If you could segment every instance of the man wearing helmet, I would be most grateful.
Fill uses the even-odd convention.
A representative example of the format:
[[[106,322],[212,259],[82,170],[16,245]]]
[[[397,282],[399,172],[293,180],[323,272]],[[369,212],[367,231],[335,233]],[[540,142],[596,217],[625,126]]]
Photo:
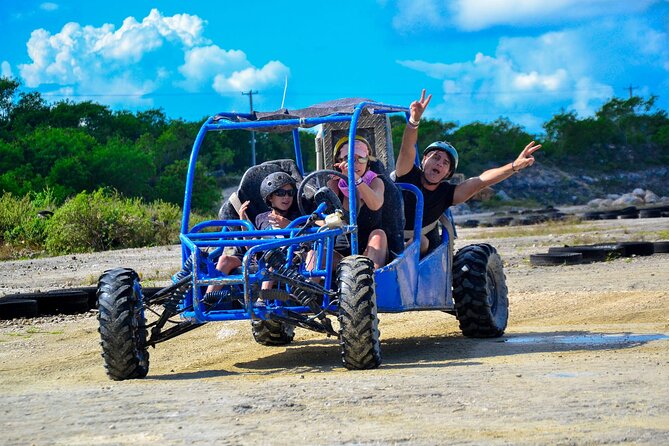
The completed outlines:
[[[448,207],[465,202],[484,188],[498,183],[534,163],[533,153],[542,146],[531,141],[514,161],[503,166],[487,170],[478,176],[470,178],[457,185],[450,184],[444,181],[452,177],[458,165],[458,155],[456,150],[450,143],[442,141],[433,142],[424,150],[420,168],[415,165],[417,136],[420,120],[433,95],[424,96],[426,92],[423,88],[420,100],[412,102],[410,106],[410,118],[404,130],[401,147],[396,164],[396,181],[415,185],[421,190],[424,199],[423,220],[420,249],[422,256],[439,244],[438,220]],[[415,212],[415,198],[410,194],[405,194],[405,212],[406,216],[405,239],[412,237]]]

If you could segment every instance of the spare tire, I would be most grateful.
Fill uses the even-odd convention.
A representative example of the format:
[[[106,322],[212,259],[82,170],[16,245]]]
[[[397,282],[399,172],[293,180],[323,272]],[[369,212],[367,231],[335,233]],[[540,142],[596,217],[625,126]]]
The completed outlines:
[[[549,248],[549,254],[568,253],[580,253],[582,256],[582,261],[587,263],[592,262],[605,261],[620,257],[624,255],[624,250],[616,245],[608,244],[601,245],[584,245],[576,246],[554,247]]]
[[[12,319],[26,317],[24,318],[36,317],[38,314],[38,305],[36,301],[31,299],[27,299],[10,298],[0,300],[0,319]]]
[[[583,214],[582,218],[589,221],[592,220],[598,220],[602,219],[602,212],[587,212]]]
[[[657,241],[653,243],[654,249],[654,253],[669,253],[669,241]]]
[[[583,257],[581,253],[573,252],[562,252],[558,253],[539,253],[530,255],[530,264],[533,266],[547,266],[568,265],[572,265],[582,263]]]
[[[654,209],[643,209],[639,211],[639,218],[657,218],[662,217],[662,213],[660,210]]]
[[[497,217],[492,220],[493,227],[494,226],[509,226],[511,222],[513,219],[513,217]]]
[[[57,289],[39,295],[34,299],[38,302],[39,312],[42,314],[68,314],[85,313],[91,308],[89,304],[89,295],[85,290],[75,289]]]
[[[654,244],[651,242],[632,241],[630,242],[620,242],[615,245],[622,248],[623,254],[624,257],[639,256],[651,256],[654,252]]]

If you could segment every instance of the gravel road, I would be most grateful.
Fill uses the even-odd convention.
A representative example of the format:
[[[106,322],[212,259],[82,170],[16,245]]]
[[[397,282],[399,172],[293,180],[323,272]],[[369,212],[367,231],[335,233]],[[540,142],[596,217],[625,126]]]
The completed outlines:
[[[235,444],[319,445],[360,444],[484,444],[496,445],[573,444],[669,444],[669,254],[628,258],[593,264],[556,267],[530,267],[527,257],[548,247],[585,240],[656,240],[669,234],[669,218],[582,223],[576,233],[533,234],[519,227],[517,235],[496,237],[511,228],[462,229],[456,246],[486,241],[496,246],[505,261],[510,300],[510,321],[506,336],[488,341],[462,338],[455,317],[437,311],[379,315],[384,363],[377,370],[350,372],[341,367],[336,339],[298,329],[294,343],[287,347],[264,347],[254,343],[248,321],[209,324],[151,349],[151,368],[146,379],[113,383],[105,376],[100,355],[95,314],[0,322],[0,445]],[[0,263],[0,294],[90,285],[104,269],[115,266],[134,267],[150,286],[163,284],[179,267],[180,248],[173,246]]]

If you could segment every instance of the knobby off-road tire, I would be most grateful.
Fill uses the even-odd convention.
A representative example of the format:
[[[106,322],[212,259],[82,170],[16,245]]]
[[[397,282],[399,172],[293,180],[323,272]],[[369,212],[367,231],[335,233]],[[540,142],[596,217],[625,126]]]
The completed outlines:
[[[147,332],[138,275],[132,269],[117,268],[105,272],[100,278],[97,292],[99,313],[98,317],[101,340],[102,354],[106,371],[109,377],[114,380],[121,380],[143,378],[147,375],[149,366],[149,354],[146,342]]]
[[[267,346],[281,346],[286,345],[292,342],[294,338],[294,327],[293,325],[277,321],[269,320],[252,320],[252,331],[255,341],[260,344]]]
[[[454,259],[453,276],[453,294],[457,316],[462,334],[468,337],[481,338],[498,337],[502,335],[507,325],[508,315],[508,292],[505,280],[502,261],[495,248],[486,244],[478,244],[464,247],[457,252]]]
[[[343,365],[350,370],[372,369],[380,365],[381,357],[374,277],[374,266],[372,261],[365,256],[355,255],[344,258],[337,267],[337,279],[340,295],[339,314],[338,318],[340,326],[339,335]]]

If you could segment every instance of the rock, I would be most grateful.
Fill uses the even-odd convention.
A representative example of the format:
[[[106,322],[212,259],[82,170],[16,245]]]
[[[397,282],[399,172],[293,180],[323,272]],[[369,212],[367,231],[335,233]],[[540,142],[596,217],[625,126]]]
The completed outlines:
[[[607,194],[606,198],[611,200],[615,200],[619,198],[620,198],[620,194]]]
[[[634,193],[630,194],[625,194],[616,200],[613,201],[612,205],[615,207],[622,207],[627,206],[640,205],[644,204],[643,198]]]
[[[594,208],[598,208],[604,200],[605,199],[598,198],[596,199],[590,200],[587,204],[588,207]]]
[[[511,199],[511,197],[503,190],[499,190],[495,195],[502,201],[510,201]]]
[[[450,208],[453,215],[464,215],[471,214],[472,212],[469,205],[466,203],[461,203]]]
[[[644,199],[645,203],[655,203],[659,201],[660,199],[656,194],[649,190],[647,190],[644,196]]]
[[[613,200],[611,199],[603,199],[599,204],[599,208],[601,209],[605,209],[610,208],[613,204]]]
[[[643,189],[639,188],[635,188],[632,192],[632,194],[640,198],[643,198],[645,195],[646,191]]]

